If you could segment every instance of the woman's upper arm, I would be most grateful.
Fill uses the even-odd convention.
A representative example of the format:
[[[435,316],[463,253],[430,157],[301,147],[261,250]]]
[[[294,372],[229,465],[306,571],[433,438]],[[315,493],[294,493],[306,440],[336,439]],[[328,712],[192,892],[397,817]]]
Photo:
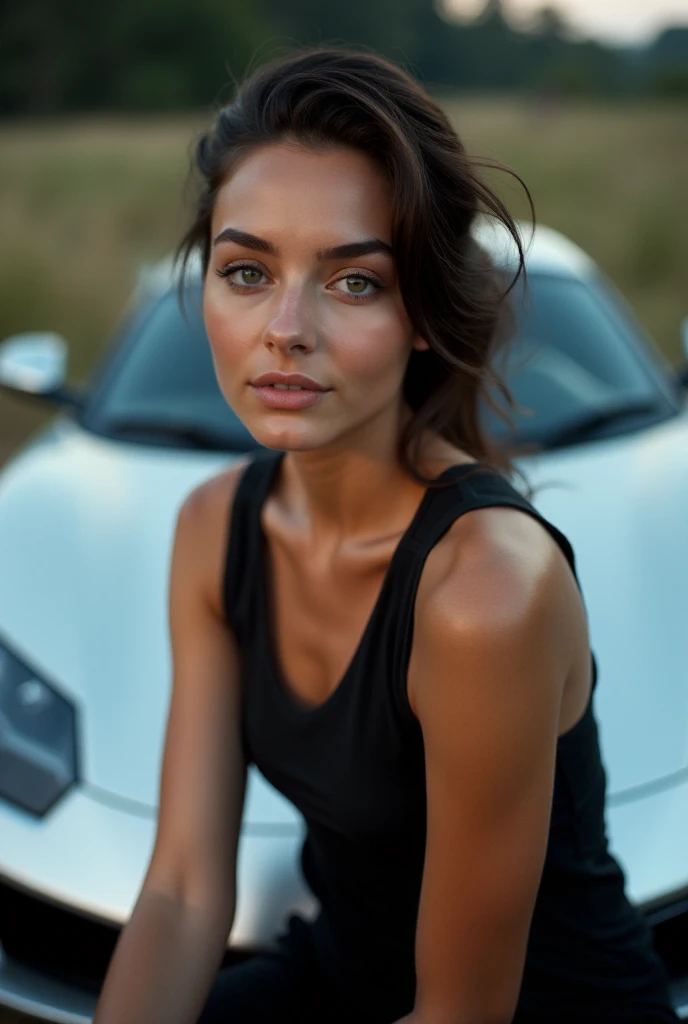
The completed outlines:
[[[192,905],[233,916],[235,901],[235,864],[245,791],[246,769],[240,736],[240,709],[236,643],[222,613],[221,582],[231,504],[241,465],[200,485],[186,497],[178,512],[169,572],[168,615],[173,671],[160,778],[158,819],[156,838],[144,885],[164,891]]]
[[[416,931],[417,1013],[419,1021],[510,1021],[518,998],[529,929],[547,845],[559,717],[564,685],[572,659],[571,624],[572,594],[561,557],[541,543],[535,563],[524,547],[498,551],[476,540],[471,554],[445,575],[417,608],[413,658],[413,704],[422,728],[425,751],[427,802],[426,852]]]

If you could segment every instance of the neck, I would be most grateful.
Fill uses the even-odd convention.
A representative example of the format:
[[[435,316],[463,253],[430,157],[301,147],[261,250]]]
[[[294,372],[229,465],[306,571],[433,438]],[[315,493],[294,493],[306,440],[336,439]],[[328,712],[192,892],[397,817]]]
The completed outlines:
[[[366,423],[355,437],[349,436],[312,451],[289,451],[283,460],[280,502],[287,513],[316,542],[329,536],[331,544],[353,537],[379,537],[381,533],[393,534],[404,528],[424,491],[423,486],[414,481],[400,463],[398,455],[398,439],[409,412],[401,409],[397,415]]]

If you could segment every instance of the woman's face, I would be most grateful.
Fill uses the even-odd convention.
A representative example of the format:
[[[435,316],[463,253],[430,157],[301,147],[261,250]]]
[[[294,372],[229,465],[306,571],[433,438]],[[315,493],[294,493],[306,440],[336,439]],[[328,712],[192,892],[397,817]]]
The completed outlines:
[[[259,443],[280,450],[312,450],[334,442],[366,436],[386,419],[395,426],[400,412],[402,380],[411,349],[427,347],[409,323],[398,285],[391,251],[392,203],[390,186],[376,164],[362,152],[347,148],[317,150],[287,142],[257,147],[239,161],[218,194],[211,223],[211,256],[204,284],[204,317],[218,381],[225,398]],[[285,374],[304,374],[309,380],[281,379]],[[265,373],[278,375],[262,382]]]

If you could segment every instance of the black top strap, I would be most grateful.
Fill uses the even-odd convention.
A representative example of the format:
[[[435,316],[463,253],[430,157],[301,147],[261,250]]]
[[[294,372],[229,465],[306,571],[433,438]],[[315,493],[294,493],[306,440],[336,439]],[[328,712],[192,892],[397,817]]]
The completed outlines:
[[[413,633],[412,627],[416,592],[423,565],[432,548],[460,516],[474,509],[490,507],[514,507],[526,512],[538,520],[558,544],[569,564],[584,601],[576,570],[574,550],[567,537],[538,511],[511,483],[502,472],[484,463],[470,463],[451,466],[437,479],[446,485],[428,489],[407,532],[400,543],[406,554],[407,561],[399,569],[394,588],[397,629],[395,646],[394,692],[403,716],[409,719],[406,692],[406,680]],[[593,654],[593,690],[597,681],[597,665]]]
[[[456,519],[466,512],[473,509],[497,506],[516,507],[531,514],[550,532],[563,551],[577,580],[574,551],[566,536],[540,514],[528,499],[517,490],[504,474],[485,463],[470,463],[451,466],[438,479],[442,481],[451,481],[449,486],[429,488],[407,535],[402,542],[404,546],[415,553],[425,557]]]

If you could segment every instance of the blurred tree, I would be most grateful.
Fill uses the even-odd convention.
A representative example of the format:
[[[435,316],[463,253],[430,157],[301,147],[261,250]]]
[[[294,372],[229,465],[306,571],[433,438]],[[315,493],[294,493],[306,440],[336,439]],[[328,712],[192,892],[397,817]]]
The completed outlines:
[[[649,49],[647,56],[647,75],[650,91],[656,95],[678,98],[688,96],[688,27],[676,27],[665,30],[659,35]]]
[[[684,71],[688,64],[688,30],[677,28],[666,31],[645,51],[627,51],[573,39],[563,18],[549,3],[542,7],[527,31],[515,29],[507,16],[506,0],[485,0],[473,22],[452,18],[448,0],[349,0],[345,5],[319,0],[257,0],[249,6],[240,0],[127,0],[99,4],[88,0],[0,0],[0,114],[45,114],[74,110],[171,110],[204,106],[226,97],[232,78],[240,78],[246,69],[299,44],[338,43],[373,49],[403,64],[430,85],[477,90],[553,89],[565,93],[682,92]]]
[[[477,15],[474,22],[478,25],[488,23],[500,23],[504,26],[508,25],[505,11],[504,0],[484,0],[482,8]]]
[[[570,34],[570,27],[561,11],[553,6],[544,6],[534,12],[528,26],[529,31],[539,36],[554,39],[567,39]]]
[[[656,63],[669,63],[674,66],[688,68],[688,26],[676,26],[668,28],[659,34],[649,49],[649,58]]]
[[[653,95],[674,99],[688,99],[688,67],[666,67],[656,72],[650,80],[650,90]]]
[[[26,0],[22,3],[5,3],[0,9],[0,110],[6,112],[25,111],[29,113],[51,112],[60,108],[64,87],[69,75],[69,54],[62,35],[60,19],[54,6],[43,0]]]
[[[291,0],[287,5],[281,0],[263,0],[263,9],[270,23],[277,27],[278,33],[275,43],[295,43],[301,45],[334,43],[371,48],[396,60],[414,62],[426,36],[433,33],[434,23],[440,23],[439,15],[429,0],[348,0],[346,4],[329,3],[322,0]]]
[[[88,0],[24,0],[0,6],[0,111],[8,113],[48,114],[61,109],[171,109],[208,104],[227,83],[228,73],[242,74],[265,34],[265,21],[255,8],[234,0],[148,0],[144,3],[128,0],[100,5]]]

